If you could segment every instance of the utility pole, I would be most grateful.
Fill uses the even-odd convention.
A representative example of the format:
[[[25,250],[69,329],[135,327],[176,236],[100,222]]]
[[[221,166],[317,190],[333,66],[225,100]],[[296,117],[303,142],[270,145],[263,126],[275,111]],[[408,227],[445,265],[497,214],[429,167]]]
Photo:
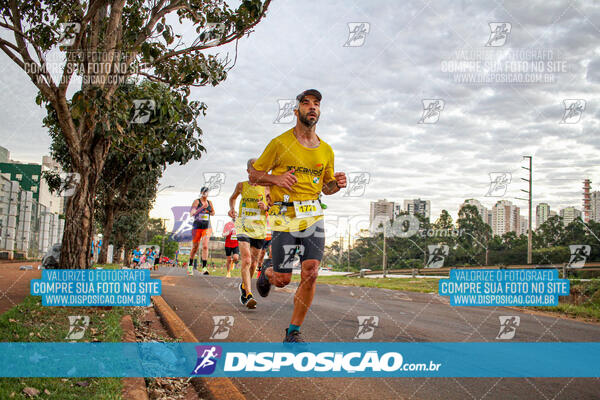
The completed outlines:
[[[347,259],[347,271],[350,272],[350,258],[351,240],[351,233],[350,231],[351,229],[349,225],[348,230],[348,240]]]
[[[387,272],[387,263],[386,244],[386,226],[384,223],[383,232],[383,261],[382,259],[383,265],[383,278],[386,278]]]
[[[166,234],[166,230],[164,222],[168,218],[160,218],[161,222],[161,226],[163,231],[161,237],[162,235],[161,247],[159,253],[159,265],[160,263],[160,257],[161,259],[164,255],[164,241]]]
[[[343,252],[343,240],[344,242],[343,236],[340,236],[339,248],[338,259],[338,264],[341,265]]]
[[[529,172],[529,179],[521,178],[529,184],[528,190],[521,189],[522,192],[528,193],[528,199],[521,199],[528,201],[529,210],[528,215],[528,241],[527,260],[527,264],[532,264],[532,182],[533,178],[532,173],[532,156],[523,156],[523,159],[529,159],[529,168],[521,167]]]

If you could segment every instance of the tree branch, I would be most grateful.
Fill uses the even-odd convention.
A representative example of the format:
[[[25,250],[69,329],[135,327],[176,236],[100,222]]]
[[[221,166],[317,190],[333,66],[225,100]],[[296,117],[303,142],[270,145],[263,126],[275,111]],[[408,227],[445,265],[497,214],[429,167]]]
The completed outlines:
[[[44,77],[49,80],[45,83],[40,74],[41,67],[33,61],[27,49],[27,45],[24,39],[26,37],[22,32],[22,28],[20,18],[21,18],[16,1],[12,0],[10,2],[10,6],[13,17],[12,23],[15,25],[13,30],[16,44],[19,50],[19,54],[21,55],[23,63],[21,67],[30,77],[33,82],[45,95],[49,96],[49,99],[55,98],[55,91],[56,87],[52,79],[49,75],[45,74]],[[26,68],[28,63],[32,67],[30,68]],[[36,68],[36,72],[31,71],[32,68]]]
[[[176,56],[181,54],[188,53],[194,51],[198,51],[214,47],[217,47],[242,37],[258,24],[266,14],[266,12],[272,0],[267,0],[264,5],[262,15],[252,24],[242,31],[230,35],[219,42],[213,45],[205,46],[206,45],[192,46],[188,47],[180,50],[169,52],[160,57],[155,59],[153,63],[158,63],[165,60]],[[187,5],[179,8],[187,9]]]

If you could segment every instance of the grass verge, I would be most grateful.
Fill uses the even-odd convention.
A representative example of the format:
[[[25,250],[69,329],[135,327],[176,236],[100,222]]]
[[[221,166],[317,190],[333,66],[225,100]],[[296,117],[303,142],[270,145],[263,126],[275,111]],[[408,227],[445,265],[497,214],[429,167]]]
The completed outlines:
[[[571,279],[570,284],[570,295],[565,297],[560,297],[560,302],[558,306],[554,307],[536,307],[536,309],[543,311],[558,312],[568,316],[598,322],[600,321],[600,279],[585,280]]]
[[[90,321],[82,339],[77,342],[121,342],[122,334],[120,321],[125,311],[123,307],[114,307],[108,310],[97,307],[46,307],[41,305],[41,297],[33,296],[27,296],[23,302],[10,309],[0,316],[0,341],[9,342],[69,342],[66,338],[70,330],[69,316],[89,316]],[[0,399],[29,399],[33,397],[41,399],[121,399],[122,382],[120,378],[0,378]],[[30,396],[25,392],[38,393],[34,396]]]

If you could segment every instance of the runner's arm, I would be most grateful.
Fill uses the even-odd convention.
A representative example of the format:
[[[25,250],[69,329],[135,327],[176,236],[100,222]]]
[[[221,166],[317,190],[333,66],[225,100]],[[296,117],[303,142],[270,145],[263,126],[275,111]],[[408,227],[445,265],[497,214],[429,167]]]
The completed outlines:
[[[208,200],[210,207],[211,210],[210,215],[213,216],[215,215],[215,212],[214,207],[211,201],[209,200]]]
[[[273,185],[285,188],[291,190],[293,185],[297,182],[297,178],[293,174],[293,170],[289,170],[285,173],[281,175],[274,175],[270,174],[265,171],[260,171],[256,170],[252,165],[249,169],[249,182],[264,186],[273,186]]]
[[[192,206],[190,210],[190,216],[195,216],[199,210],[198,209],[198,200],[195,200],[192,205]]]
[[[229,213],[228,213],[230,217],[235,218],[235,204],[237,197],[241,194],[243,186],[243,182],[238,182],[232,194],[229,199],[229,204],[230,208]]]
[[[242,182],[238,182],[232,194],[229,199],[229,203],[230,209],[235,209],[235,203],[237,198],[241,193],[243,187],[243,183]]]
[[[248,171],[248,175],[250,183],[255,183],[264,186],[269,186],[276,185],[276,179],[274,175],[272,175],[265,171],[258,171],[251,165]]]
[[[331,195],[336,193],[347,185],[345,172],[336,172],[334,175],[334,180],[330,181],[323,185],[322,192],[326,195]]]

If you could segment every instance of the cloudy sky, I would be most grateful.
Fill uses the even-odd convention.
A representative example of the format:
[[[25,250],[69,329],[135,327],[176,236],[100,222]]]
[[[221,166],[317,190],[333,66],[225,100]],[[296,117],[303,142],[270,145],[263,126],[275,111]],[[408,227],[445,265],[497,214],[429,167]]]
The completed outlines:
[[[581,180],[591,178],[593,191],[600,189],[599,91],[600,87],[600,4],[591,2],[545,1],[463,2],[331,1],[273,1],[267,16],[249,37],[239,41],[237,64],[220,86],[194,89],[191,97],[208,103],[208,115],[200,121],[206,153],[202,159],[167,169],[160,184],[175,186],[160,193],[151,215],[172,220],[171,207],[191,204],[204,182],[204,173],[224,172],[225,183],[213,201],[219,215],[226,215],[228,197],[237,181],[245,180],[245,161],[260,154],[270,139],[290,128],[293,124],[278,124],[279,100],[293,98],[304,89],[316,87],[323,93],[322,114],[316,132],[334,148],[336,170],[351,173],[366,172],[370,178],[362,196],[335,195],[327,199],[329,220],[339,234],[345,234],[347,221],[368,221],[369,202],[384,198],[400,202],[417,197],[431,201],[433,221],[444,208],[456,217],[458,205],[468,198],[476,198],[489,208],[502,197],[486,197],[490,184],[490,172],[511,173],[512,179],[503,198],[520,206],[526,216],[526,203],[514,197],[524,197],[525,175],[523,155],[534,156],[534,204],[547,201],[554,210],[571,205],[581,208]],[[34,104],[35,88],[3,53],[0,57],[0,71],[4,88],[0,110],[2,146],[9,148],[12,159],[38,163],[51,142],[41,123],[44,113]],[[364,38],[351,40],[348,23],[363,23]],[[423,107],[432,100],[439,100],[442,110],[424,118]],[[565,116],[565,106],[577,101],[582,111]],[[504,36],[489,33],[503,22]],[[183,34],[191,43],[195,35],[191,30]],[[353,233],[362,226],[351,222]],[[220,53],[233,52],[233,47],[222,49]],[[501,83],[508,76],[515,84]],[[483,76],[488,82],[476,83]]]

